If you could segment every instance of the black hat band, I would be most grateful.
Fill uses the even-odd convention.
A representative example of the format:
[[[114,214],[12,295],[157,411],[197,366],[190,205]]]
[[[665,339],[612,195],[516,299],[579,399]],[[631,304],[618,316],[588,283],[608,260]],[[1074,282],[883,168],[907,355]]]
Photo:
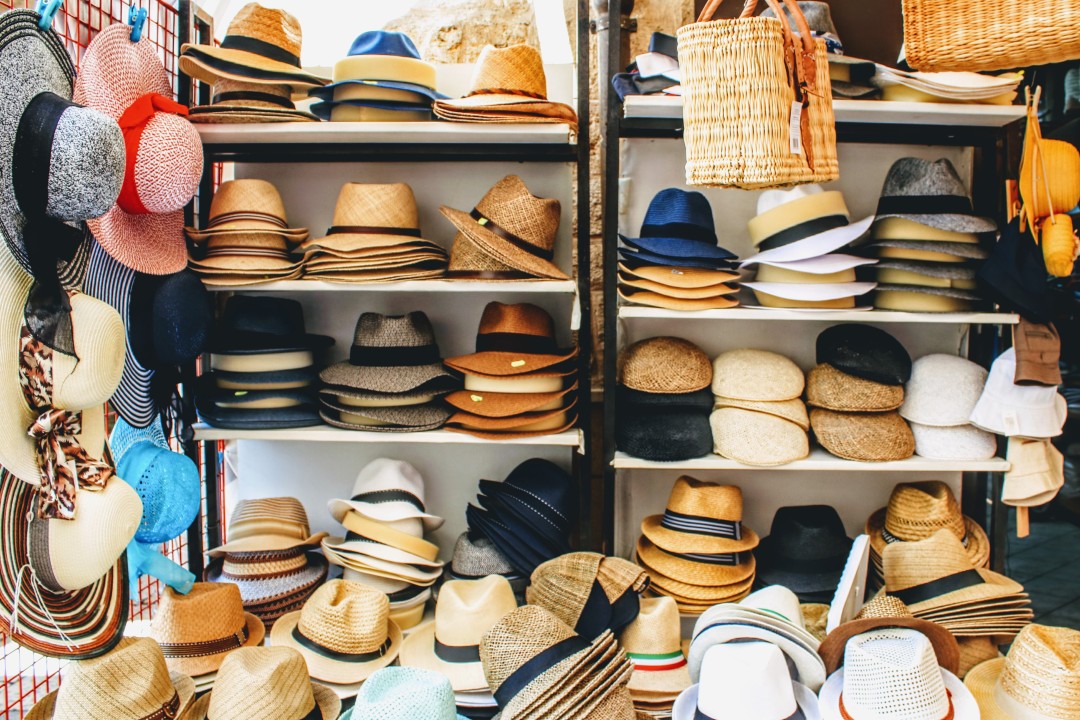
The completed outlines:
[[[432,344],[423,346],[401,347],[378,347],[353,345],[350,351],[349,364],[364,367],[399,367],[432,365],[441,363],[441,359],[437,345]]]
[[[353,663],[364,663],[373,661],[383,657],[391,646],[391,638],[387,637],[384,643],[376,650],[364,653],[345,653],[332,650],[303,634],[298,624],[291,632],[292,638],[302,646],[319,655],[335,661]]]
[[[758,246],[759,251],[769,250],[788,245],[793,243],[849,224],[848,218],[843,215],[831,215],[812,219],[785,229],[765,238]]]
[[[251,101],[268,103],[286,109],[295,110],[295,107],[289,98],[271,94],[252,91],[230,91],[214,94],[211,99],[211,104],[218,104],[231,101]]]
[[[516,670],[493,692],[496,702],[500,707],[504,707],[530,683],[546,671],[550,669],[560,662],[579,652],[587,649],[591,646],[580,636],[574,635],[556,643],[542,651],[526,662]]]
[[[462,663],[477,663],[481,662],[479,645],[459,646],[453,646],[444,644],[436,637],[434,641],[434,654],[444,662],[457,664]]]
[[[902,590],[892,590],[888,593],[895,596],[910,606],[936,598],[946,594],[985,583],[984,579],[976,569],[970,569]]]
[[[476,342],[476,352],[501,352],[546,355],[556,355],[561,354],[554,338],[549,336],[505,332],[479,333]]]
[[[362,502],[368,504],[378,504],[392,502],[405,502],[411,505],[421,512],[426,512],[423,502],[415,495],[407,491],[398,489],[386,489],[361,493],[351,497],[351,502]]]
[[[328,236],[339,234],[360,234],[393,235],[420,238],[422,234],[418,228],[407,228],[376,226],[362,226],[344,225],[342,226],[331,226],[327,231]]]
[[[277,45],[251,37],[236,35],[227,35],[223,40],[220,47],[224,49],[236,50],[250,53],[299,68],[301,67],[300,57]]]

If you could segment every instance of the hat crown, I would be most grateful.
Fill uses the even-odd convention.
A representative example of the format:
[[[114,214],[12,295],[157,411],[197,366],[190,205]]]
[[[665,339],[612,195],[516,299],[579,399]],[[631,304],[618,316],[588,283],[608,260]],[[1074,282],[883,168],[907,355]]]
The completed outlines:
[[[839,324],[826,329],[818,335],[815,345],[817,362],[831,365],[839,370],[882,382],[888,380],[893,384],[902,384],[910,380],[912,363],[909,353],[897,339],[885,331],[872,326],[860,324]]]
[[[370,55],[406,57],[420,59],[420,54],[411,38],[404,33],[395,31],[376,30],[363,32],[353,41],[348,54],[349,56]]]
[[[544,562],[533,571],[526,593],[528,603],[546,608],[570,627],[577,626],[594,583],[598,581],[599,568],[604,558],[602,554],[591,552],[576,552],[562,555]]]
[[[505,304],[498,302],[491,302],[486,305],[482,314],[478,330],[478,335],[501,333],[529,335],[554,339],[556,335],[554,321],[548,312],[536,305],[529,303]]]
[[[628,654],[668,654],[682,651],[680,617],[677,603],[672,597],[666,596],[641,598],[638,616],[626,627],[620,636],[620,642]]]
[[[520,94],[539,99],[546,99],[546,78],[541,55],[535,48],[524,44],[519,44],[504,48],[497,48],[490,45],[485,47],[479,57],[468,95],[483,94]]]
[[[310,535],[310,527],[304,507],[300,501],[291,497],[276,497],[274,498],[242,499],[238,502],[230,519],[228,534],[231,540],[268,535],[282,536],[302,540],[307,539]]]
[[[357,226],[371,228],[368,232],[378,233],[375,228],[419,230],[419,216],[414,195],[410,186],[404,183],[381,184],[367,183],[346,183],[339,193],[333,219],[334,226]]]
[[[64,674],[52,717],[70,719],[85,718],[92,709],[94,717],[106,717],[119,719],[145,717],[159,711],[172,700],[176,692],[160,648],[155,641],[148,638],[123,638],[113,650],[98,657],[71,663]]]
[[[898,159],[890,168],[881,193],[882,197],[958,196],[967,199],[969,195],[966,187],[952,163],[947,159],[943,158],[933,161],[912,157]]]
[[[552,520],[559,524],[570,526],[576,518],[576,481],[570,474],[550,461],[539,458],[533,458],[522,462],[511,471],[504,480],[504,485],[518,489],[527,494],[543,507],[538,509],[555,516]]]
[[[618,381],[630,389],[653,393],[682,394],[693,392],[708,387],[713,378],[713,367],[707,355],[694,343],[680,338],[670,337],[655,337],[636,342],[619,353],[617,371]]]
[[[518,175],[508,175],[495,184],[476,205],[476,210],[485,218],[493,222],[499,227],[527,243],[549,252],[554,248],[558,228],[560,223],[561,202],[554,198],[543,198],[533,195]]]
[[[1076,682],[1080,674],[1080,632],[1069,628],[1032,624],[1025,627],[1015,638],[1006,657],[995,691],[1000,705],[1004,699],[1005,710],[1012,716],[1023,717],[1034,710],[1042,717],[1063,720],[1077,717],[1080,712],[1080,685]]]
[[[887,592],[893,593],[952,575],[973,570],[972,563],[961,541],[948,530],[942,528],[929,537],[918,541],[890,543],[885,547],[882,557]]]
[[[370,495],[384,491],[405,491],[412,495],[421,505],[419,511],[424,513],[426,506],[424,501],[425,495],[425,486],[423,477],[413,465],[406,461],[388,458],[376,458],[362,468],[354,483],[352,492],[353,496],[364,495],[363,502],[376,503],[393,502],[389,499],[381,499],[376,495]]]
[[[209,218],[211,222],[220,216],[233,213],[255,212],[268,215],[287,223],[284,203],[276,187],[270,182],[259,179],[237,179],[224,182],[219,187],[212,198]],[[258,88],[260,92],[265,92],[265,88],[275,86],[264,86],[260,84]]]
[[[999,355],[992,364],[983,390],[984,394],[1004,405],[1003,410],[1029,411],[1045,411],[1054,408],[1057,402],[1058,390],[1057,386],[1030,385],[1021,385],[1014,382],[1016,370],[1016,347],[1010,347]]]
[[[644,218],[641,230],[642,237],[684,237],[716,244],[717,240],[712,210],[708,200],[702,193],[695,191],[686,191],[679,188],[667,188],[657,193],[650,202]]]
[[[227,301],[219,325],[225,332],[255,333],[278,337],[284,337],[305,334],[303,308],[297,300],[259,296],[233,295]]]
[[[834,507],[826,505],[783,506],[775,512],[770,532],[769,541],[782,557],[796,559],[820,559],[835,558],[839,560],[847,557],[850,545],[843,523]]]
[[[151,636],[160,643],[185,643],[218,640],[235,635],[245,630],[247,620],[238,586],[232,583],[196,582],[185,596],[168,587],[162,594],[159,606],[151,624]]]
[[[316,707],[306,662],[298,651],[284,646],[240,648],[228,654],[220,666],[210,699],[207,717],[216,720],[243,720],[253,717],[288,717],[303,718]]]
[[[449,679],[439,673],[415,667],[386,667],[375,672],[363,683],[357,695],[352,717],[368,720],[400,720],[405,717],[417,720],[456,720],[454,692]]]
[[[539,654],[561,642],[579,637],[572,629],[547,609],[536,605],[524,605],[507,614],[484,635],[480,645],[480,652],[486,678],[490,687],[495,691],[515,672]]]
[[[149,213],[169,213],[182,210],[195,195],[203,174],[203,160],[202,143],[198,130],[184,117],[166,112],[155,112],[146,125],[140,137],[133,171],[135,188],[139,199]]]
[[[907,605],[896,596],[883,593],[873,598],[863,606],[857,614],[855,619],[909,618],[914,617]]]
[[[879,718],[883,720],[940,720],[950,714],[950,700],[930,640],[919,631],[903,628],[886,628],[872,631],[850,638],[845,649],[845,669],[842,703],[851,717]]]
[[[947,484],[940,481],[927,481],[916,483],[901,483],[893,488],[886,510],[884,527],[890,534],[903,541],[914,541],[926,539],[942,529],[947,529],[962,542],[966,537],[966,525],[958,502]]]
[[[299,58],[301,54],[302,36],[301,26],[296,17],[281,9],[264,7],[256,3],[249,3],[241,8],[227,28],[226,37],[233,36],[251,38],[272,44]]]
[[[807,184],[788,189],[773,189],[763,191],[759,196],[756,209],[756,215],[762,215],[778,207],[809,197],[824,194],[824,190],[819,184]]]
[[[805,630],[805,625],[801,611],[798,597],[793,591],[784,586],[778,585],[770,585],[752,593],[738,603],[739,606],[756,609],[776,617],[800,629]]]
[[[221,77],[214,80],[211,101],[212,106],[230,106],[264,108],[279,112],[282,108],[296,110],[291,98],[292,93],[290,85],[246,82],[240,80]],[[218,189],[234,182],[264,182],[266,181],[246,180],[225,181]],[[277,101],[260,100],[258,95],[267,95],[275,97]],[[211,219],[213,216],[213,201],[211,207]],[[229,95],[233,93],[241,93],[241,95]]]
[[[479,535],[474,539],[470,539],[468,532],[464,532],[457,538],[451,562],[451,569],[454,574],[465,577],[482,577],[495,574],[504,575],[511,574],[515,572],[513,567],[486,536]]]
[[[988,374],[986,369],[965,358],[941,353],[936,353],[921,357],[913,363],[911,377],[905,386],[905,400],[899,412],[906,419],[917,423],[934,426],[966,425],[969,417],[983,391]]]
[[[500,575],[490,575],[478,580],[452,580],[445,582],[439,592],[435,612],[435,638],[441,643],[452,646],[477,646],[486,632],[502,618],[518,607],[510,582]]]
[[[775,645],[765,642],[743,642],[712,645],[704,654],[698,688],[698,710],[707,718],[738,718],[742,720],[771,720],[795,717],[798,709],[788,668],[782,651]]]
[[[741,488],[733,485],[723,485],[711,482],[698,480],[689,476],[680,476],[674,484],[667,505],[667,509],[685,514],[741,522],[743,514],[743,504]]]
[[[386,594],[365,585],[338,579],[329,581],[314,592],[301,609],[298,628],[302,634],[324,647],[336,652],[352,654],[363,654],[377,652],[387,640],[389,633],[389,602]]]
[[[712,388],[715,395],[734,399],[764,401],[782,401],[801,397],[805,386],[805,374],[791,359],[777,353],[751,348],[743,348],[722,353],[713,361]]]
[[[434,329],[427,315],[421,311],[415,311],[404,315],[395,316],[376,313],[363,313],[358,320],[355,331],[353,345],[357,347],[421,347],[436,344]]]

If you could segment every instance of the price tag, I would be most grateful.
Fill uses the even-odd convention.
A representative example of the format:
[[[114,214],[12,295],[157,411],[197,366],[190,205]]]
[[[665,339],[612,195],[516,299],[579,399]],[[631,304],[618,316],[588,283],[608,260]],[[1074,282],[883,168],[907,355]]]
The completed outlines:
[[[801,116],[804,108],[800,102],[794,101],[792,106],[789,124],[790,150],[791,154],[796,155],[801,154],[802,150],[801,123]]]

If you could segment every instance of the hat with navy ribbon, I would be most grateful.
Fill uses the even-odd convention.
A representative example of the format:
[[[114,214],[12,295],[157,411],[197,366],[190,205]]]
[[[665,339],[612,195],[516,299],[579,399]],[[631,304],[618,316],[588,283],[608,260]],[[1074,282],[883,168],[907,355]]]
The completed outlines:
[[[683,259],[713,263],[712,267],[731,267],[728,262],[737,259],[735,254],[719,246],[711,207],[707,198],[700,192],[683,190],[679,188],[668,188],[657,193],[651,201],[645,215],[638,238],[620,237],[624,244],[635,251],[648,253],[659,265],[679,265]]]

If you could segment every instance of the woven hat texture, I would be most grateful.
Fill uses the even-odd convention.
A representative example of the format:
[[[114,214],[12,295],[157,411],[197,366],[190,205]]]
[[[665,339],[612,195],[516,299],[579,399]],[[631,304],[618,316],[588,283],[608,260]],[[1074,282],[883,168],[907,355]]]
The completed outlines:
[[[748,552],[742,553],[735,564],[716,564],[680,557],[664,550],[642,535],[637,541],[636,548],[637,560],[649,573],[652,587],[658,586],[688,598],[693,591],[682,589],[683,585],[697,586],[707,591],[702,597],[716,596],[716,588],[740,584],[754,577],[756,566],[754,554]],[[726,588],[722,594],[730,594],[730,588]]]
[[[903,386],[883,384],[845,373],[828,364],[819,364],[807,374],[807,405],[834,411],[853,412],[879,412],[895,410],[902,406],[904,395]]]
[[[607,557],[592,552],[577,552],[563,555],[543,563],[533,571],[526,595],[527,603],[545,607],[580,634],[591,641],[605,630],[620,631],[633,617],[616,618],[612,613],[612,607],[625,596],[641,594],[648,585],[648,578],[644,570],[631,562],[615,557]],[[603,592],[607,605],[606,612],[594,618],[585,615],[589,607],[590,596],[597,584]]]
[[[988,376],[987,370],[967,359],[948,354],[931,354],[918,359],[913,364],[912,375],[905,387],[905,397],[899,413],[907,420],[930,426],[965,426],[981,395]]]
[[[784,401],[758,401],[740,400],[723,397],[714,397],[714,409],[729,408],[734,408],[772,415],[789,421],[796,424],[805,431],[809,431],[810,427],[809,417],[806,405],[801,398]]]
[[[849,460],[873,462],[883,462],[907,459],[914,454],[915,444],[911,429],[898,412],[869,413],[837,412],[815,408],[810,412],[811,424],[816,438],[823,448],[834,455]]]
[[[470,578],[479,578],[494,574],[505,575],[514,574],[514,568],[499,552],[490,539],[482,535],[471,537],[468,532],[463,532],[458,538],[455,544],[450,565],[453,573],[459,577]]]
[[[354,706],[345,717],[361,720],[393,720],[403,718],[411,718],[429,720],[465,720],[456,711],[455,694],[448,679],[434,671],[410,667],[388,667],[377,671],[365,681],[358,692]]]
[[[208,226],[204,228],[185,227],[186,235],[195,242],[202,242],[218,236],[237,235],[243,236],[258,233],[279,236],[295,244],[307,238],[307,228],[289,228],[285,205],[277,189],[271,182],[260,179],[236,179],[224,182],[218,188],[211,202]]]
[[[228,552],[250,552],[284,550],[305,546],[316,546],[326,533],[311,534],[305,507],[298,499],[290,497],[243,499],[237,503],[228,523],[228,542],[209,551],[210,557],[219,557]]]
[[[416,243],[420,240],[419,214],[412,188],[405,183],[377,184],[352,182],[346,184],[340,189],[333,217],[334,232],[322,238],[309,240],[302,247],[336,248],[351,250]]]
[[[956,169],[948,159],[943,158],[933,161],[912,157],[898,159],[890,168],[881,192],[881,201],[896,199],[931,196],[939,196],[943,198],[955,198],[971,207],[970,196]],[[889,209],[877,213],[877,220],[893,217],[903,218],[946,231],[978,233],[995,231],[997,227],[993,220],[976,216],[970,211],[966,213],[921,213],[897,212]]]
[[[698,347],[689,341],[672,337],[656,337],[636,342],[620,353],[618,360],[618,382],[627,387],[641,392],[679,394],[692,392],[708,387],[713,378],[713,371],[707,355]]]
[[[192,123],[216,123],[318,121],[318,117],[314,114],[296,109],[291,99],[291,87],[284,84],[257,83],[221,78],[213,84],[210,104],[192,107],[189,116]]]
[[[735,460],[747,465],[766,466],[782,465],[807,457],[809,453],[809,439],[805,430],[797,424],[777,415],[731,407],[722,407],[711,414],[709,420],[713,435],[714,450],[718,455]]]
[[[902,385],[910,379],[912,363],[910,356],[902,344],[886,331],[869,325],[845,323],[828,328],[820,333],[816,341],[816,362],[829,364],[843,372],[875,382],[891,385]]]
[[[677,529],[665,526],[664,515],[647,516],[642,522],[642,532],[645,537],[662,549],[675,553],[728,553],[749,550],[757,546],[759,539],[755,531],[742,526],[743,510],[742,492],[738,486],[719,484],[700,480],[687,476],[680,476],[673,486],[665,509],[679,516],[688,516],[706,526],[711,522],[721,522],[738,527],[738,532],[729,531],[726,538],[719,533],[710,534],[708,527],[702,527],[703,532],[695,533],[693,526]]]
[[[723,353],[716,358],[713,365],[712,388],[715,396],[752,401],[783,401],[801,397],[805,386],[805,379],[802,371],[793,361],[779,354],[755,349],[739,349]]]
[[[643,700],[668,694],[674,699],[674,695],[689,686],[691,682],[682,648],[679,613],[676,602],[669,597],[642,598],[639,616],[626,627],[620,636],[620,642],[636,668],[627,686],[635,699]]]

